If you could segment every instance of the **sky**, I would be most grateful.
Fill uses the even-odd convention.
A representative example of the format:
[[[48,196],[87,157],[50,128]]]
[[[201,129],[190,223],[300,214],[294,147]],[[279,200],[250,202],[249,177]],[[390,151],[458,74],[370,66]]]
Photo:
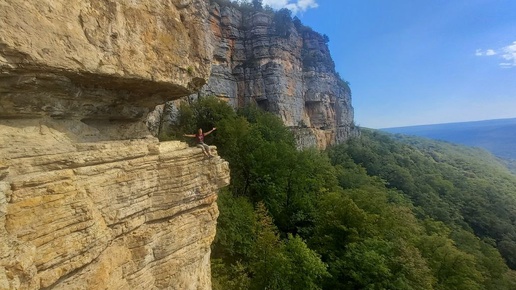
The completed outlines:
[[[330,38],[329,47],[338,72],[351,86],[356,125],[364,127],[380,128],[506,118],[516,118],[516,0],[262,0],[267,4],[277,9],[285,7],[292,10],[303,23]]]

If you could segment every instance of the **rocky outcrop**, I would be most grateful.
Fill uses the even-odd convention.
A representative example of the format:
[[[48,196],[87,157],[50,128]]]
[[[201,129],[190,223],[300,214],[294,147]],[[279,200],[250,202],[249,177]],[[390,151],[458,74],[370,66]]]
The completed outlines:
[[[327,44],[327,38],[302,25],[298,20],[292,21],[288,15],[267,11],[255,12],[244,12],[232,6],[221,6],[212,3],[210,17],[210,42],[214,45],[212,69],[208,83],[202,89],[198,95],[214,95],[227,101],[236,108],[252,103],[280,116],[285,125],[292,128],[296,136],[300,147],[316,146],[322,148],[334,143],[343,141],[357,133],[353,121],[353,109],[351,103],[351,92],[348,85],[337,75]],[[175,103],[169,103],[167,107],[174,107]]]
[[[84,0],[3,0],[0,11],[0,289],[211,289],[209,256],[218,212],[216,204],[217,190],[229,183],[228,163],[219,158],[205,159],[199,150],[180,142],[160,142],[150,134],[145,124],[147,113],[160,103],[191,94],[202,86],[209,74],[212,48],[206,36],[208,12],[207,4],[204,0],[138,1]]]
[[[185,143],[174,141],[158,143],[155,138],[119,141],[78,142],[62,129],[70,126],[87,127],[83,124],[73,124],[68,121],[59,122],[4,120],[0,123],[2,152],[8,159],[3,161],[0,197],[0,231],[1,235],[0,278],[6,289],[38,289],[47,287],[60,289],[210,289],[210,245],[214,237],[218,211],[215,203],[217,190],[229,183],[229,171],[227,163],[218,158],[204,159],[198,148],[188,148]]]
[[[200,0],[155,1],[151,0],[133,1],[89,0],[28,1],[4,0],[0,12],[0,56],[2,104],[0,117],[36,117],[49,115],[56,118],[131,120],[143,119],[151,108],[168,100],[185,96],[199,89],[204,83],[209,74],[212,48],[206,37],[207,2]]]
[[[349,87],[336,75],[324,37],[289,19],[284,25],[269,12],[244,13],[231,7],[221,7],[204,0],[121,0],[2,0],[0,15],[0,289],[210,289],[210,244],[213,239],[218,211],[215,203],[217,190],[229,183],[228,163],[219,158],[204,159],[199,149],[191,148],[180,142],[160,142],[149,133],[146,120],[158,131],[174,111],[170,105],[158,106],[159,110],[148,115],[157,105],[193,94],[203,95],[214,94],[238,107],[252,102],[276,114],[298,135],[299,146],[326,146],[355,134]]]

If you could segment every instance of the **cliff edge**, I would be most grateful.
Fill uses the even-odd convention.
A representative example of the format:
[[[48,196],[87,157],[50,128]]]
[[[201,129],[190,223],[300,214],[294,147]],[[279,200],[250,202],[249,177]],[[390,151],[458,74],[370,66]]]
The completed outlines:
[[[288,10],[272,11],[264,9],[240,8],[234,4],[222,4],[212,0],[210,5],[208,37],[213,46],[213,54],[212,69],[207,84],[191,98],[213,95],[225,100],[235,108],[239,108],[249,104],[255,104],[262,108],[279,116],[286,126],[290,127],[296,135],[299,147],[317,147],[323,149],[332,144],[343,142],[358,133],[353,121],[354,117],[351,101],[351,91],[347,83],[341,79],[337,72],[328,47],[328,38],[303,25],[297,18],[292,19]],[[160,107],[157,114],[165,112],[161,125],[167,127],[170,123],[170,114],[174,114],[178,102],[169,102],[164,108]],[[164,128],[156,128],[156,120],[150,124],[157,131]]]
[[[207,4],[204,0],[139,1],[78,0],[4,0],[0,13],[0,289],[210,289],[210,245],[214,237],[217,214],[216,191],[229,183],[228,163],[218,157],[205,160],[199,149],[189,148],[182,142],[160,142],[149,134],[145,124],[146,116],[156,105],[191,94],[199,89],[209,76],[212,50],[205,32],[209,25]]]

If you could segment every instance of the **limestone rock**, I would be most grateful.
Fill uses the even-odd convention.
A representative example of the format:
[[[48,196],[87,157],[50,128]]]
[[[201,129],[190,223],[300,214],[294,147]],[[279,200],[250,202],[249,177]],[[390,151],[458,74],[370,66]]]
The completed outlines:
[[[218,189],[229,184],[228,163],[218,157],[206,160],[200,150],[177,141],[160,142],[150,134],[145,123],[148,112],[159,104],[191,94],[205,83],[211,69],[212,47],[206,36],[208,13],[207,1],[201,0],[121,0],[2,0],[0,12],[0,289],[211,289],[209,256],[218,214],[216,203]]]
[[[0,90],[3,102],[0,108],[0,117],[37,117],[48,114],[56,118],[101,119],[141,119],[157,105],[173,98],[179,98],[199,89],[205,82],[211,68],[211,45],[206,39],[208,10],[206,1],[201,0],[189,1],[180,0],[164,1],[144,0],[140,1],[88,0],[33,0],[29,1],[3,0],[0,12]]]
[[[266,12],[243,12],[231,6],[221,6],[213,3],[210,14],[210,40],[213,44],[213,61],[211,73],[208,83],[200,91],[199,96],[214,95],[227,101],[236,108],[252,103],[278,115],[283,121],[285,125],[291,127],[297,137],[299,147],[317,147],[324,148],[337,142],[341,142],[358,133],[353,122],[353,108],[351,104],[351,92],[348,85],[337,74],[324,36],[299,23],[290,21],[283,24],[276,23],[272,13]],[[176,103],[170,102],[165,107],[173,108]],[[169,124],[168,120],[162,121],[162,126]],[[278,31],[278,26],[283,26],[282,31]],[[165,119],[170,118],[165,111]]]
[[[36,289],[48,287],[58,289],[210,289],[210,245],[214,237],[218,211],[215,203],[217,190],[229,183],[228,163],[217,157],[206,159],[198,148],[189,148],[185,143],[174,141],[160,143],[154,138],[119,141],[77,142],[78,136],[58,130],[63,124],[55,125],[53,120],[41,119],[37,120],[0,120],[0,154],[8,157],[1,164],[0,199],[0,285],[9,285],[8,289]],[[86,126],[68,121],[68,126]]]

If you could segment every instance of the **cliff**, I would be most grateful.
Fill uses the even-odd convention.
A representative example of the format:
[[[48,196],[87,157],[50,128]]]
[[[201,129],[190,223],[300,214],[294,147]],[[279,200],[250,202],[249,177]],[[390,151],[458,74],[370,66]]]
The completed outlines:
[[[300,147],[316,146],[320,148],[343,141],[357,133],[353,121],[353,109],[351,103],[351,92],[348,86],[337,74],[327,44],[327,38],[303,25],[297,20],[292,21],[289,14],[262,10],[237,9],[232,5],[220,5],[212,1],[209,18],[209,38],[214,47],[211,74],[207,83],[196,96],[214,95],[227,101],[236,108],[252,103],[278,115],[295,133]],[[165,115],[175,112],[176,103],[167,103],[164,109],[159,107],[159,112],[165,111]],[[165,127],[170,121],[170,116],[165,116]]]
[[[229,183],[228,163],[218,158],[204,159],[199,150],[180,142],[160,142],[149,134],[145,124],[147,113],[160,103],[191,94],[202,86],[210,73],[211,47],[205,32],[209,27],[207,2],[200,0],[151,1],[67,0],[3,0],[0,16],[0,289],[211,289],[209,256],[217,218],[216,191]]]
[[[0,289],[150,289],[211,289],[209,260],[211,243],[214,237],[218,212],[215,202],[217,189],[228,184],[229,174],[227,163],[217,158],[204,160],[198,149],[186,147],[185,143],[175,142],[159,143],[154,139],[76,143],[62,130],[18,120],[1,123],[0,128],[3,133],[0,142],[10,150],[2,148],[8,159],[3,161],[0,197],[0,253]]]

